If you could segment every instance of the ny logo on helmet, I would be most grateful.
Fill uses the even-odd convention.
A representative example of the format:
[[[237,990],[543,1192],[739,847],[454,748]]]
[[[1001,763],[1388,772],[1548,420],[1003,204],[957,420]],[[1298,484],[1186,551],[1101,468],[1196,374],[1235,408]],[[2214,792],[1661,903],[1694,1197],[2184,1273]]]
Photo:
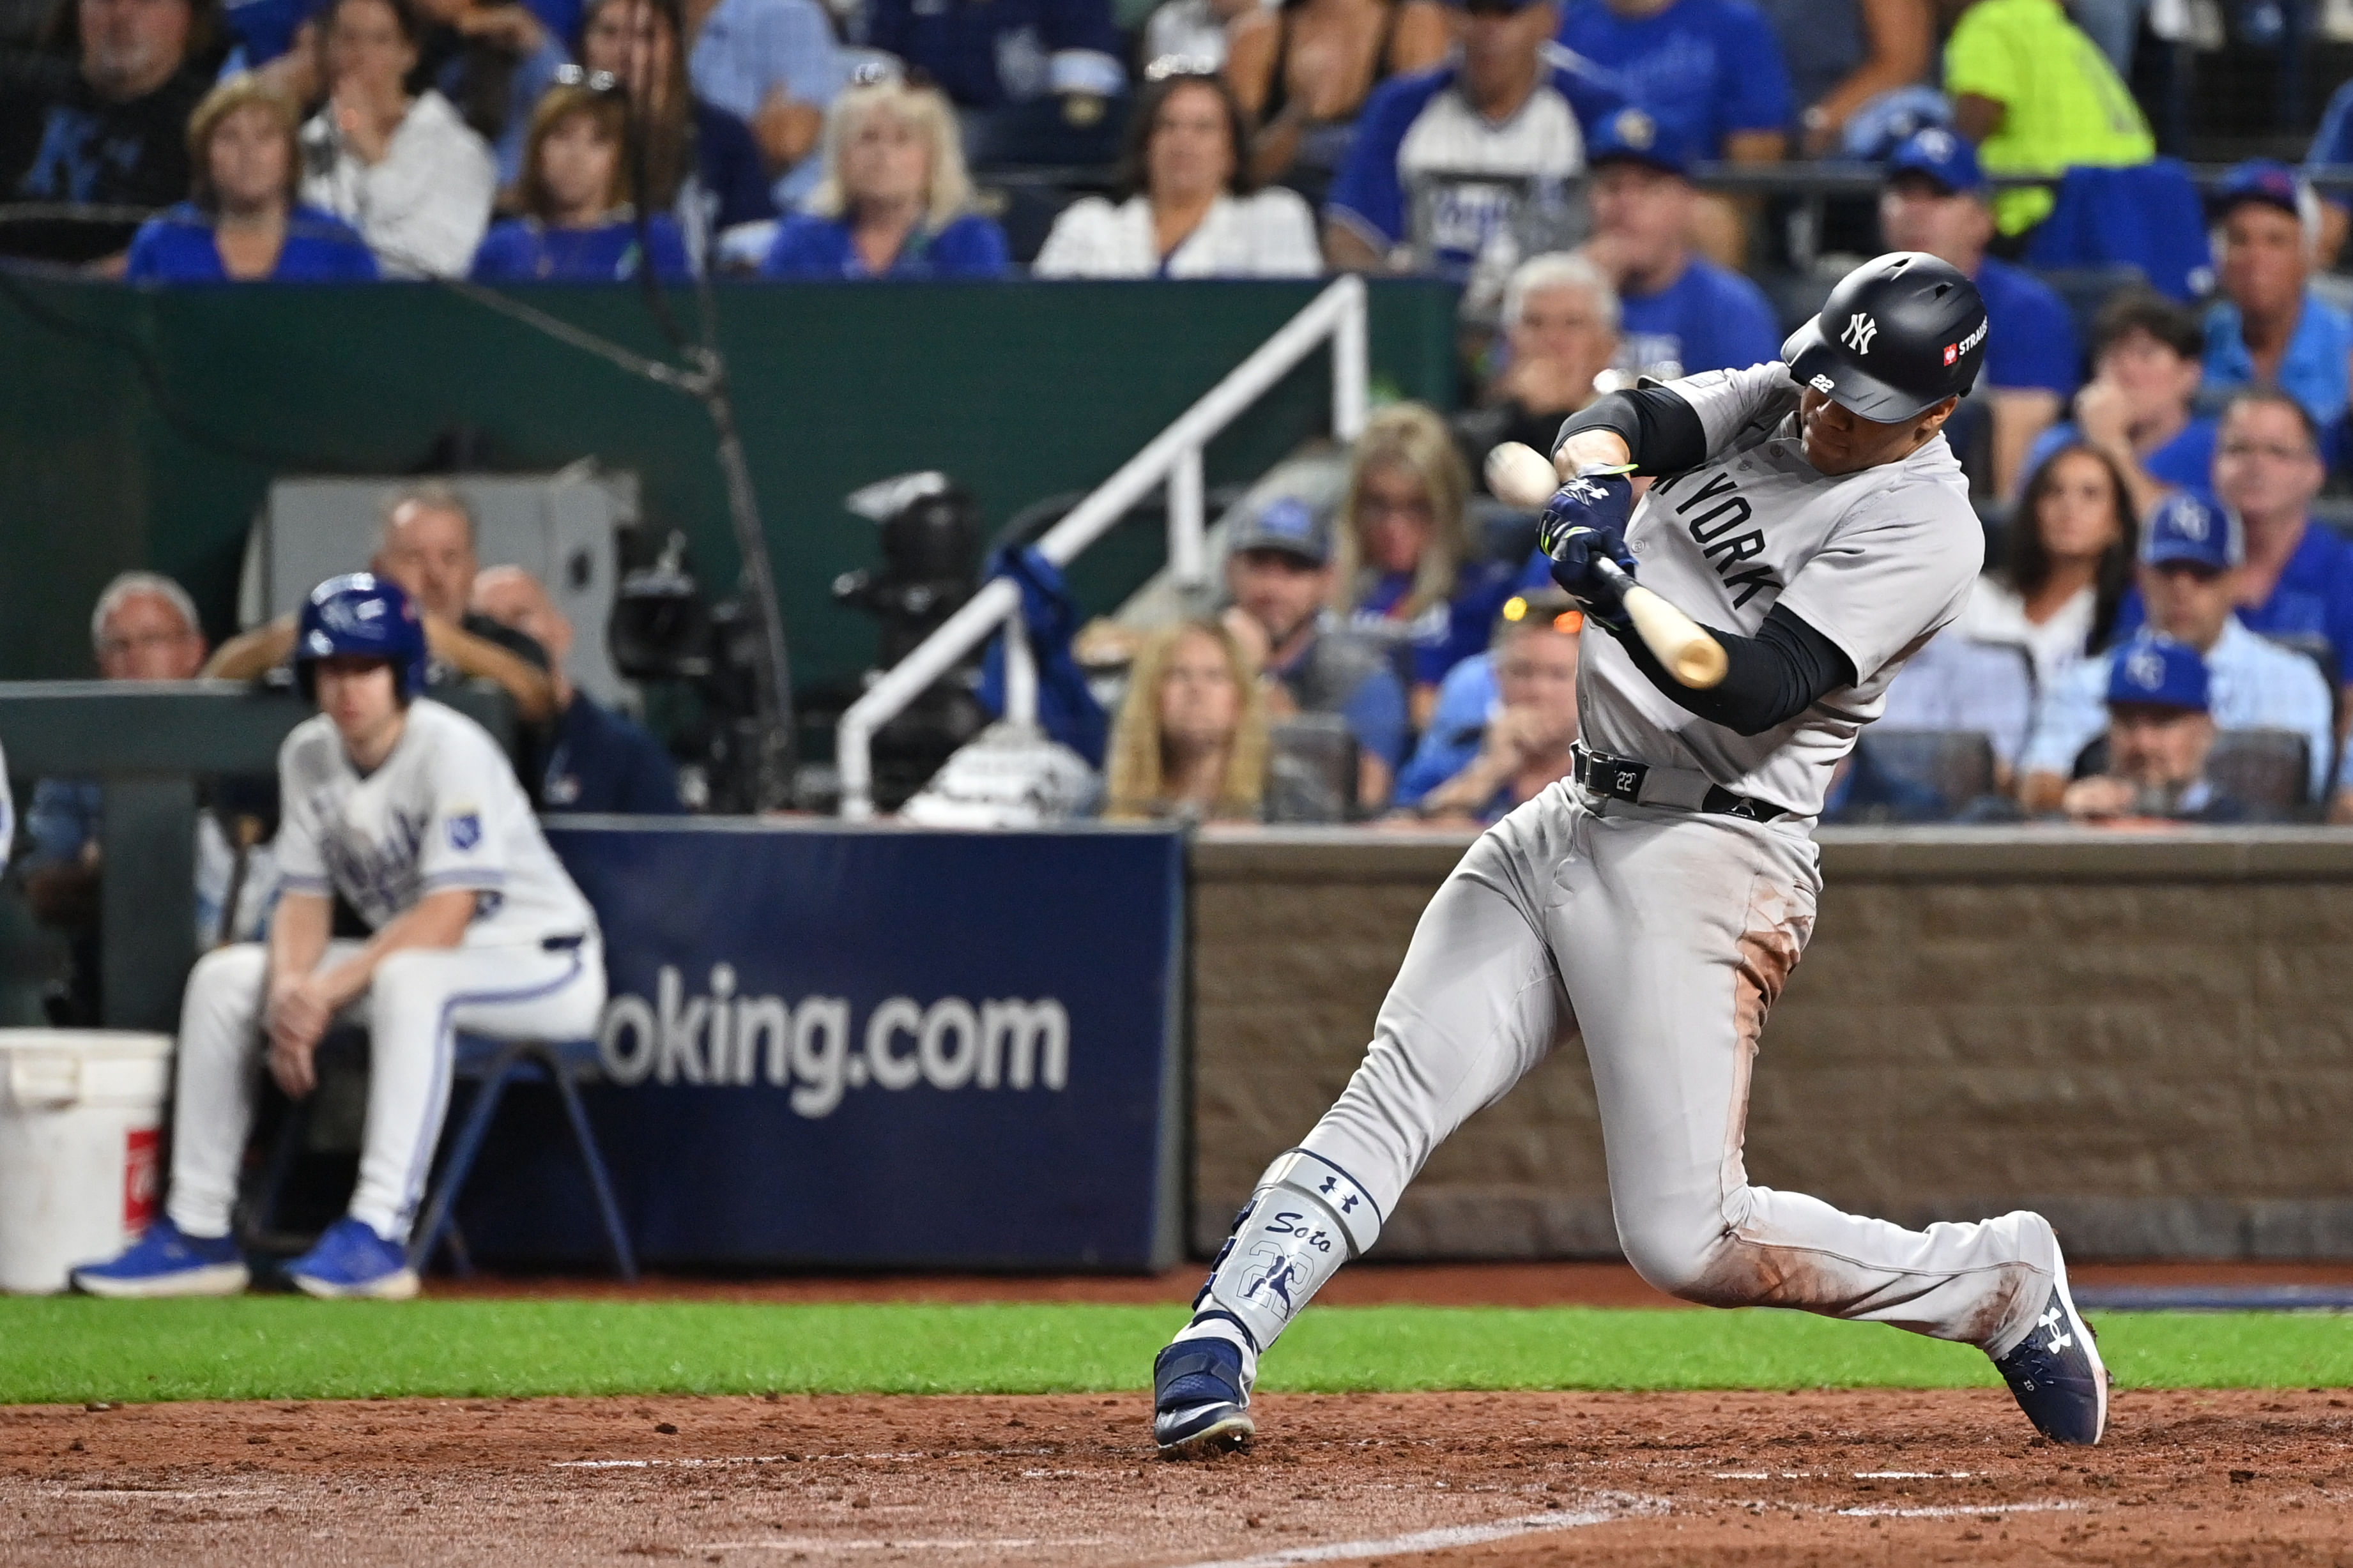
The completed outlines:
[[[1879,329],[1874,320],[1867,314],[1859,312],[1852,315],[1845,330],[1841,335],[1841,341],[1860,354],[1866,354],[1870,352],[1871,342]]]

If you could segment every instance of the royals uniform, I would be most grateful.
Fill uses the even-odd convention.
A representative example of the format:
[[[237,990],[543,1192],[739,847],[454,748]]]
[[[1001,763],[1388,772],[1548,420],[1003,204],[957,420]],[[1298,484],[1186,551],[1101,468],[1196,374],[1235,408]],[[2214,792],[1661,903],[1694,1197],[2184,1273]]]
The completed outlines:
[[[424,698],[409,704],[404,733],[381,766],[362,775],[329,718],[316,715],[293,730],[279,754],[283,821],[276,844],[285,893],[343,897],[372,929],[380,929],[436,891],[463,889],[476,897],[476,913],[457,947],[400,949],[379,963],[367,994],[340,1022],[364,1023],[371,1033],[369,1094],[359,1180],[350,1214],[394,1242],[406,1237],[422,1193],[449,1095],[454,1035],[459,1029],[501,1037],[575,1038],[594,1033],[606,990],[595,914],[549,849],[504,752],[479,724]],[[171,1219],[189,1236],[216,1237],[227,1231],[239,1161],[250,1125],[266,1002],[267,949],[256,942],[221,948],[198,963],[186,991],[179,1041]],[[320,967],[343,963],[361,943],[330,942]]]

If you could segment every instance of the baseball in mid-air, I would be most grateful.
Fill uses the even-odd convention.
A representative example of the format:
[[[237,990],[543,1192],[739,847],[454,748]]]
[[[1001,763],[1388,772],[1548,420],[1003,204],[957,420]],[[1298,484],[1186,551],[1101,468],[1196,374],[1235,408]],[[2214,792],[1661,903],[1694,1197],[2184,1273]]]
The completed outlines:
[[[1552,462],[1532,447],[1519,442],[1507,442],[1492,448],[1485,460],[1484,472],[1490,492],[1507,503],[1532,511],[1542,510],[1550,500],[1562,483]]]

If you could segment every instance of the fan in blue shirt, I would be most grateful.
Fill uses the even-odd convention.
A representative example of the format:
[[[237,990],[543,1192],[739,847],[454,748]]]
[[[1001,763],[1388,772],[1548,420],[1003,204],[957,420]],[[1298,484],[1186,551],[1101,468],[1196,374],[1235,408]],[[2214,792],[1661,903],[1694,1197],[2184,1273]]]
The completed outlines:
[[[664,280],[683,280],[691,272],[682,236],[667,214],[649,214],[641,229],[628,204],[629,179],[622,159],[626,106],[618,97],[581,83],[554,87],[533,111],[518,195],[525,216],[495,225],[478,248],[470,273],[475,281],[615,281],[638,277],[649,253],[653,275]]]
[[[2204,331],[2198,315],[2151,289],[2120,290],[2101,310],[2093,331],[2093,378],[2074,398],[2074,417],[2052,426],[2037,439],[2021,468],[2021,477],[2031,475],[2054,453],[2067,445],[2087,444],[2113,460],[2124,477],[2136,513],[2146,515],[2168,491],[2184,490],[2211,501],[2211,471],[2217,436],[2216,421],[2192,413],[2201,376]]]
[[[1763,13],[1743,0],[1669,0],[1663,7],[1641,0],[1571,0],[1559,27],[1558,43],[1613,74],[1630,99],[1655,113],[1663,130],[1694,157],[1768,163],[1781,157],[1794,111],[1788,75],[1778,37]]]
[[[788,208],[808,194],[821,173],[820,143],[823,114],[847,81],[847,68],[824,7],[813,0],[717,0],[702,17],[688,60],[695,93],[754,127],[769,164],[778,171],[772,195],[779,208]]]
[[[1779,359],[1782,338],[1771,304],[1755,283],[1692,252],[1688,241],[1697,195],[1687,179],[1687,149],[1672,127],[1640,108],[1614,111],[1595,127],[1590,145],[1593,179],[1590,193],[1596,232],[1587,254],[1618,279],[1620,306],[1620,346],[1615,367],[1623,373],[1668,379],[1719,369],[1742,368]]]
[[[2239,570],[2237,616],[2247,629],[2316,658],[2340,684],[2353,677],[2353,547],[2308,517],[2309,508],[2325,478],[2316,427],[2308,413],[2291,396],[2276,389],[2254,388],[2237,393],[2222,413],[2214,468],[2215,491],[2220,504],[2234,515],[2244,540],[2244,564]],[[2120,605],[2117,629],[2120,637],[2142,624],[2147,613],[2137,592]]]
[[[851,87],[836,101],[828,133],[827,174],[800,213],[782,224],[760,271],[778,279],[994,279],[1003,276],[1009,256],[1004,233],[994,221],[969,210],[972,197],[952,110],[938,89],[881,79]]]
[[[2337,88],[2327,102],[2305,159],[2305,169],[2308,174],[2353,164],[2353,79]],[[2344,245],[2349,224],[2353,226],[2353,191],[2338,189],[2324,192],[2320,215],[2321,234],[2316,260],[2323,267],[2333,267]]]
[[[1452,0],[1448,12],[1457,54],[1448,65],[1392,79],[1375,90],[1359,115],[1354,143],[1328,197],[1324,212],[1326,258],[1337,268],[1380,270],[1399,265],[1464,276],[1492,242],[1518,229],[1529,208],[1583,171],[1588,128],[1628,100],[1613,78],[1549,44],[1554,7],[1542,0]]]
[[[124,273],[130,280],[178,282],[373,280],[378,276],[375,259],[357,233],[336,217],[294,202],[294,190],[300,169],[293,110],[248,78],[216,88],[198,105],[190,121],[194,196],[141,225],[132,243]]]
[[[2081,378],[2080,351],[2072,316],[2056,293],[2028,272],[1986,255],[1995,229],[1988,182],[1970,142],[1941,126],[1919,131],[1899,146],[1888,162],[1881,202],[1881,228],[1889,249],[1929,252],[1975,280],[1990,326],[1979,385],[1991,408],[1994,490],[2012,494],[2024,477],[2026,455],[2040,435],[2056,421]]]
[[[2305,407],[2323,431],[2323,454],[2333,464],[2341,453],[2349,405],[2353,407],[2353,318],[2311,288],[2310,237],[2302,217],[2303,192],[2292,171],[2274,161],[2257,159],[2235,166],[2228,172],[2208,203],[2218,231],[2218,297],[2208,311],[2205,390],[2211,397],[2246,384],[2272,384],[2286,390]]]

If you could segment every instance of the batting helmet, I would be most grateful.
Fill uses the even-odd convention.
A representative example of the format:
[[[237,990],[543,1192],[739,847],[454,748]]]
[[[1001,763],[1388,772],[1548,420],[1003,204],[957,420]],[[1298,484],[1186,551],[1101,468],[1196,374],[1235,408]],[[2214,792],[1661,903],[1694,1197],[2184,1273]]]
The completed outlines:
[[[1819,315],[1789,336],[1781,354],[1795,377],[1864,419],[1891,424],[1913,417],[1947,397],[1966,395],[1973,385],[1985,354],[1989,319],[1975,283],[1953,266],[1925,253],[1894,251],[1856,267],[1834,288]]]
[[[293,658],[297,683],[305,696],[315,699],[315,660],[342,657],[382,659],[392,665],[400,698],[405,702],[424,691],[427,679],[427,646],[423,623],[407,593],[394,580],[369,573],[354,573],[328,579],[311,591],[300,614]]]

